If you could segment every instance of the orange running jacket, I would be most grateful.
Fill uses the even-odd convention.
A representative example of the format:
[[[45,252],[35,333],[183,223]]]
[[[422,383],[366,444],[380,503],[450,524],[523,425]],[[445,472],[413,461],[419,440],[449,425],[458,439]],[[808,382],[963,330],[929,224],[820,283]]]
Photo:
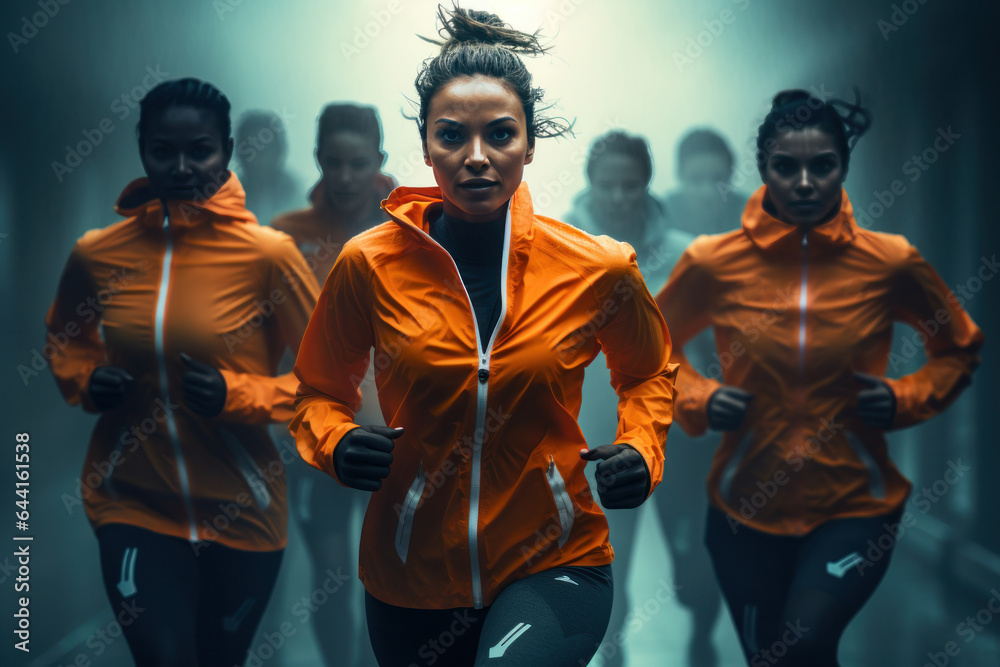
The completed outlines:
[[[579,450],[587,445],[577,423],[585,368],[603,348],[619,398],[617,442],[631,444],[644,458],[655,488],[662,476],[664,442],[672,416],[676,364],[668,364],[671,337],[641,277],[632,248],[605,236],[595,237],[561,222],[534,214],[527,185],[521,183],[508,209],[502,269],[502,316],[488,341],[480,341],[472,308],[453,259],[429,234],[429,222],[441,213],[440,188],[397,188],[382,205],[392,219],[348,241],[327,279],[299,351],[294,371],[301,381],[291,428],[303,459],[334,477],[333,448],[350,429],[361,398],[357,386],[369,363],[369,349],[374,346],[378,398],[387,425],[406,429],[395,442],[391,471],[380,490],[370,495],[361,535],[359,575],[369,593],[386,603],[413,608],[487,607],[506,585],[526,575],[560,565],[601,565],[613,561],[606,519],[591,495]]]
[[[128,219],[87,233],[75,244],[45,322],[50,333],[66,333],[69,342],[52,360],[52,370],[65,400],[94,413],[86,388],[91,372],[99,365],[121,366],[136,380],[124,406],[102,413],[94,429],[81,478],[85,509],[95,530],[106,524],[124,523],[189,540],[211,540],[232,548],[264,552],[285,547],[287,518],[284,467],[266,430],[266,423],[291,419],[297,380],[292,374],[272,377],[286,346],[296,351],[318,295],[318,284],[289,236],[260,225],[244,205],[245,193],[233,173],[216,194],[202,203],[170,201],[166,219],[160,200],[151,198],[147,179],[134,180],[121,194],[115,210]],[[182,407],[182,352],[220,369],[229,390],[223,412],[215,418],[202,417]]]
[[[944,410],[970,381],[984,336],[940,278],[905,237],[862,229],[856,224],[846,191],[836,217],[806,232],[769,215],[762,207],[767,187],[763,186],[750,198],[742,217],[742,230],[697,238],[684,253],[657,299],[674,339],[674,360],[680,363],[677,418],[687,433],[700,436],[707,428],[707,402],[712,392],[723,384],[739,387],[755,395],[741,429],[724,432],[707,480],[710,503],[738,521],[764,532],[803,535],[827,519],[885,514],[903,505],[912,487],[889,458],[883,431],[866,426],[856,414],[857,393],[863,388],[852,376],[856,371],[884,377],[889,364],[894,320],[904,322],[923,332],[928,361],[918,372],[887,381],[898,399],[894,429],[917,424]],[[709,325],[714,328],[716,355],[704,378],[691,367],[681,350],[687,341]]]

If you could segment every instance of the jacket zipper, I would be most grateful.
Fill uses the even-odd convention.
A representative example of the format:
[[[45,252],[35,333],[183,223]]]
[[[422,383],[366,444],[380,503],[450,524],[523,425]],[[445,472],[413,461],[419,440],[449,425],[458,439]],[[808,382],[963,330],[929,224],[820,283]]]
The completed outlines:
[[[801,279],[799,301],[800,318],[799,319],[799,334],[798,341],[799,345],[798,356],[798,365],[800,385],[804,383],[805,353],[806,327],[807,295],[807,233],[803,232],[801,247],[802,247]]]
[[[173,251],[173,240],[170,230],[167,209],[164,202],[164,220],[163,229],[166,241],[155,315],[155,347],[158,365],[161,396],[168,406],[172,404],[169,393],[164,343],[166,298],[168,290]],[[167,431],[173,447],[181,491],[189,522],[189,541],[194,542],[199,541],[191,500],[188,474],[184,457],[180,444],[176,423],[172,410],[168,409],[166,413]]]
[[[467,299],[472,315],[476,341],[476,351],[479,359],[477,374],[478,378],[476,424],[473,440],[472,466],[469,515],[469,541],[473,602],[474,609],[483,609],[482,583],[478,553],[478,523],[481,473],[481,454],[485,423],[490,361],[493,344],[506,316],[506,284],[512,227],[510,204],[508,203],[505,225],[505,236],[501,272],[501,314],[484,351],[473,304],[462,279],[456,263],[449,253],[427,233],[414,225],[415,229],[444,251],[451,261]]]

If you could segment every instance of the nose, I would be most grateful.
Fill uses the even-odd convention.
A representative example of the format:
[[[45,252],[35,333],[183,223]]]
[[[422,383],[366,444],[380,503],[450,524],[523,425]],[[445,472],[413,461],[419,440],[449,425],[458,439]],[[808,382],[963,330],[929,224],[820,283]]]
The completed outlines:
[[[465,161],[465,165],[474,172],[481,172],[488,166],[489,162],[483,149],[483,143],[481,137],[474,137],[469,144],[469,152]]]
[[[192,172],[190,164],[190,161],[182,151],[178,157],[173,168],[173,175],[184,179],[190,176]]]
[[[814,187],[807,168],[803,168],[796,180],[795,187],[796,191],[801,195],[805,195],[813,191]]]
[[[617,205],[623,204],[625,200],[625,193],[624,188],[620,187],[615,187],[612,191],[611,196],[612,202]]]

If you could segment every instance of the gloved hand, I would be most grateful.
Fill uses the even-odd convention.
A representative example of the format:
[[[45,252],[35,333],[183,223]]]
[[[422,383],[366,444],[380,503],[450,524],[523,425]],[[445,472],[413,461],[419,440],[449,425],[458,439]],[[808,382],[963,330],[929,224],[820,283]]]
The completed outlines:
[[[871,427],[879,429],[887,429],[891,427],[896,415],[897,401],[894,393],[889,385],[883,379],[873,375],[855,372],[854,379],[867,387],[858,392],[857,403],[858,415],[865,424]]]
[[[712,430],[720,431],[732,431],[737,430],[741,427],[750,403],[755,397],[750,393],[737,387],[725,385],[711,393],[707,406],[707,414],[709,426]]]
[[[391,428],[387,426],[368,425],[358,427],[348,431],[334,447],[334,467],[337,477],[344,485],[366,491],[377,491],[382,487],[382,479],[388,477],[393,459],[394,440],[403,434],[403,427]]]
[[[588,461],[599,460],[595,473],[601,505],[607,509],[630,509],[640,506],[649,494],[651,478],[642,455],[630,445],[620,444],[608,444],[590,450],[580,449],[581,458]]]
[[[181,353],[181,358],[188,369],[182,377],[183,397],[184,405],[197,414],[206,417],[214,417],[221,413],[227,399],[227,386],[221,372],[213,366],[197,361],[185,353]]]
[[[121,367],[113,366],[98,366],[92,372],[88,380],[87,391],[94,406],[101,412],[117,408],[123,403],[127,394],[134,385],[134,378]]]

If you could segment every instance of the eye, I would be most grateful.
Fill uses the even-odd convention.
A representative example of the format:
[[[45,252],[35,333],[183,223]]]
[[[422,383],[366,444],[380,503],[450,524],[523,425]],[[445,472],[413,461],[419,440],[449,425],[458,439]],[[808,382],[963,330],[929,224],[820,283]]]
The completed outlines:
[[[491,135],[491,139],[497,142],[504,142],[513,137],[513,133],[510,129],[506,128],[496,128]]]
[[[370,164],[368,160],[356,160],[351,163],[352,168],[357,170],[361,170],[367,168]]]
[[[785,175],[791,174],[793,172],[794,168],[790,160],[779,159],[772,162],[772,167],[778,174]]]
[[[191,153],[194,158],[199,160],[204,159],[210,156],[213,152],[211,147],[206,145],[201,145],[194,147]]]
[[[815,163],[814,162],[813,170],[819,174],[826,174],[832,171],[836,167],[836,163],[833,159],[826,157],[828,158],[822,158]]]
[[[438,133],[439,139],[446,143],[458,143],[461,139],[461,135],[457,130],[449,128],[442,128]]]

